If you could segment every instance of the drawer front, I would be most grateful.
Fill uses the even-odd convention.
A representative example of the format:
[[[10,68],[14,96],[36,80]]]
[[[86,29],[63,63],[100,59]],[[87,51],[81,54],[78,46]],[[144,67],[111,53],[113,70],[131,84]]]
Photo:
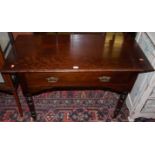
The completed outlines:
[[[62,73],[30,73],[26,74],[26,78],[29,86],[39,87],[43,86],[99,86],[103,84],[126,84],[133,80],[134,74],[130,72],[90,72],[78,72],[64,73],[60,72]]]

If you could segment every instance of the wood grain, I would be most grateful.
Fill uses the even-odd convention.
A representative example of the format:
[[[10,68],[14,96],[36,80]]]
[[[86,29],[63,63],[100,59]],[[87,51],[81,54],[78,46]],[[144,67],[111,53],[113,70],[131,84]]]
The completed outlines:
[[[15,49],[10,54],[2,71],[9,72],[74,72],[73,66],[78,66],[79,68],[76,72],[95,71],[136,71],[140,72],[151,71],[152,67],[143,53],[135,41],[126,37],[124,35],[122,41],[120,36],[111,39],[107,34],[71,34],[69,35],[50,35],[40,36],[22,35],[17,37],[15,44]],[[12,63],[16,67],[11,68]],[[109,41],[107,38],[109,37]]]

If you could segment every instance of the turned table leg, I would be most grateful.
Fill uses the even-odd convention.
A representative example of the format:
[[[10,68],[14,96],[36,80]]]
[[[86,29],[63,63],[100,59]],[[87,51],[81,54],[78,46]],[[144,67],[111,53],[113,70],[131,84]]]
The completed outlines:
[[[120,97],[116,106],[113,116],[113,118],[116,118],[120,112],[126,98],[128,93],[124,92],[125,93],[122,93],[121,92]]]
[[[25,94],[25,96],[29,109],[31,113],[31,118],[32,116],[33,120],[36,120],[36,113],[34,104],[32,96],[29,94]]]
[[[27,81],[25,77],[25,75],[26,74],[22,73],[18,75],[20,79],[20,82],[22,90],[24,95],[29,108],[31,114],[31,118],[32,116],[33,120],[36,120],[36,115],[35,106],[33,100],[32,95],[29,91],[28,84],[27,86]]]

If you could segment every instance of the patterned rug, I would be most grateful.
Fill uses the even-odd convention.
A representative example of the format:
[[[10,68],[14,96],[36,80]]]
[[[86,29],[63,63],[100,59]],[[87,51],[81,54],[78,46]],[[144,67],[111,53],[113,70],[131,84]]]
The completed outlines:
[[[118,100],[119,96],[118,94],[107,91],[97,90],[87,90],[83,91],[53,91],[46,93],[41,94],[33,97],[36,109],[37,115],[37,121],[40,122],[99,122],[104,121],[110,122],[112,121],[117,122],[128,121],[127,117],[128,117],[129,112],[125,104],[124,105],[120,113],[117,118],[113,119],[112,120],[112,115],[114,111],[116,104]],[[0,121],[9,122],[17,122],[22,121],[27,122],[31,121],[30,113],[24,98],[19,88],[20,99],[24,113],[24,117],[22,118],[19,117],[15,102],[13,96],[0,93]]]

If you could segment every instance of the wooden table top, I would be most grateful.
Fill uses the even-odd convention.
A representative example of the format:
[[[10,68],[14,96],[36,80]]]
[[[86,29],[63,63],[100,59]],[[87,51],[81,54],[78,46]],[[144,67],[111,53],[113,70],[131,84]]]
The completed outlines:
[[[21,35],[16,38],[15,43],[15,50],[12,50],[8,56],[5,64],[1,70],[3,72],[57,72],[68,72],[77,71],[81,72],[86,71],[136,71],[141,72],[150,71],[154,70],[138,45],[135,40],[126,35],[122,33],[107,33],[99,34],[93,33],[95,34],[78,34],[56,35],[47,35],[43,36],[27,35]]]

